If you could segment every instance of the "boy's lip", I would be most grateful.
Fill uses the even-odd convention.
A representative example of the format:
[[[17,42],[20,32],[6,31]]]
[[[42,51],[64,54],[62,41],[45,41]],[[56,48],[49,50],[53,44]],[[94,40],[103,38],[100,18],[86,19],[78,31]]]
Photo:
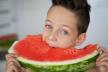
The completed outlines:
[[[54,48],[59,47],[54,44],[50,42],[47,42],[46,40],[46,42],[49,46]]]
[[[47,41],[43,36],[42,40],[49,46],[54,48],[59,47],[57,46],[53,43],[49,41]]]

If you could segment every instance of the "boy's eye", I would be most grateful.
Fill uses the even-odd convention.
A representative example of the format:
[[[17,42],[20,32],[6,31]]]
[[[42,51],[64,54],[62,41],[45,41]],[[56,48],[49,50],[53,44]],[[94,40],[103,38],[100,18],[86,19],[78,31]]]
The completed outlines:
[[[63,35],[68,35],[69,34],[68,31],[64,30],[62,30],[61,33]]]
[[[47,29],[51,29],[54,28],[50,25],[46,24],[45,27]]]

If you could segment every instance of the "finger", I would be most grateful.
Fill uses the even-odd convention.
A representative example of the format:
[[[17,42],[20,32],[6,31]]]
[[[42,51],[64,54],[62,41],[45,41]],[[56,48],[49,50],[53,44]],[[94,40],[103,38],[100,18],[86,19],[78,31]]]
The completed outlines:
[[[10,71],[15,72],[20,72],[19,68],[15,67],[16,66],[11,66],[8,70],[8,72],[12,72]]]
[[[10,53],[6,54],[12,56],[17,57],[18,55],[13,53]]]
[[[103,56],[103,57],[99,59],[100,60],[96,62],[108,61],[108,56]]]
[[[100,54],[103,52],[102,48],[100,47],[97,49]]]
[[[6,72],[20,72],[21,70],[22,69],[17,66],[13,64],[14,65],[9,66],[6,70]]]
[[[9,61],[11,62],[7,63],[7,67],[12,66],[10,65],[15,65],[19,67],[21,67],[21,65],[16,61],[17,62],[13,61]]]
[[[22,67],[21,70],[21,72],[26,72],[26,69]]]
[[[7,59],[7,64],[13,63],[19,66],[21,66],[19,62],[15,59],[11,57],[8,61]]]
[[[108,57],[108,53],[104,53],[100,55],[97,59],[97,61],[99,61],[105,57]]]
[[[101,48],[103,52],[108,53],[108,50],[105,48]]]
[[[18,61],[14,58],[13,57],[9,57],[8,59],[7,57],[7,63],[13,62],[14,63],[19,66],[21,66]],[[9,54],[9,56],[10,56],[10,55]]]
[[[96,63],[96,66],[104,66],[108,68],[108,61],[104,61]]]
[[[6,56],[6,60],[7,60],[12,57],[15,58],[19,57],[15,54],[7,54]]]
[[[101,55],[104,51],[103,48],[99,46],[101,45],[97,44],[97,50]]]
[[[99,47],[97,50],[101,53],[99,54],[104,53],[108,53],[108,50],[105,48]]]
[[[96,72],[106,72],[106,67],[104,66],[98,66],[98,71]]]
[[[104,53],[104,48],[99,47],[98,49],[97,49],[100,54]]]

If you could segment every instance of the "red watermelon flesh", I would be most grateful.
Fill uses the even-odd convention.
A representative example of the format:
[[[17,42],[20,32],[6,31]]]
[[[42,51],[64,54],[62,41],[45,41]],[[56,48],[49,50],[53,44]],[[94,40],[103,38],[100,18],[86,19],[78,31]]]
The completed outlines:
[[[35,60],[44,61],[59,61],[70,60],[80,58],[86,55],[92,53],[95,49],[96,51],[96,45],[90,45],[88,46],[83,49],[73,49],[69,48],[65,49],[57,48],[51,48],[46,54],[42,55],[37,59]]]
[[[45,53],[49,50],[49,47],[46,46],[49,46],[45,43],[41,43],[43,42],[41,37],[39,36],[27,36],[27,37],[18,42],[14,47],[16,53],[20,56],[22,56],[26,58],[33,59],[34,60],[35,59],[41,55]]]
[[[47,44],[42,40],[42,36],[36,36],[30,35],[32,36],[28,36],[20,41],[14,46],[14,51],[15,49],[16,54],[18,54],[18,55],[31,60],[42,61],[59,61],[70,60],[80,58],[89,54],[96,50],[96,45],[91,45],[93,44],[88,45],[84,48],[82,49],[68,48],[53,48],[48,46],[48,44]]]

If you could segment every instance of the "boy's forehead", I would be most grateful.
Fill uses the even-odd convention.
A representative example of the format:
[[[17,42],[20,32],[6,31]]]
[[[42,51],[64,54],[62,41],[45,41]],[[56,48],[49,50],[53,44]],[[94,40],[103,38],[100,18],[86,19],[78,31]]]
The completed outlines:
[[[69,16],[67,15],[72,16],[70,15],[75,16],[75,14],[71,11],[68,9],[61,6],[54,6],[50,8],[48,12],[49,15],[50,13],[53,14],[53,13],[56,14],[54,13],[59,14],[65,16],[65,15]]]
[[[50,8],[48,12],[47,19],[48,20],[54,23],[54,24],[58,23],[59,24],[68,24],[72,26],[72,24],[76,24],[77,22],[77,20],[75,14],[67,9],[63,7],[59,6],[55,6],[51,8]]]

